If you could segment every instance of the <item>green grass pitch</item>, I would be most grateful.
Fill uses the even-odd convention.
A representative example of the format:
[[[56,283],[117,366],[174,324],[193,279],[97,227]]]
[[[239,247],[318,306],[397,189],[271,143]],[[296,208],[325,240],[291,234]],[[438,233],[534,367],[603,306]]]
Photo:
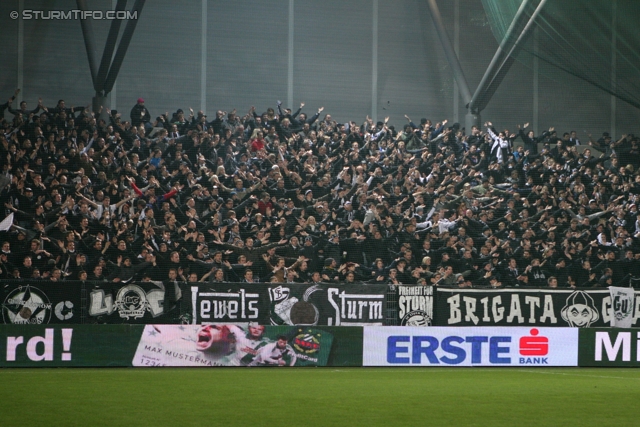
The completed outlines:
[[[80,368],[42,369],[0,369],[0,427],[41,426],[286,426],[501,426],[640,426],[640,411],[637,406],[640,395],[640,369],[551,368],[524,369],[518,368],[232,368],[84,369]]]

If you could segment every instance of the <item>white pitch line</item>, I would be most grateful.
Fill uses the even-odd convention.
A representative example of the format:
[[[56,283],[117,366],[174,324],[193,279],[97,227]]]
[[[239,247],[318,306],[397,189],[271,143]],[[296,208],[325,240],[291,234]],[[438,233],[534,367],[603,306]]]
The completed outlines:
[[[596,378],[619,379],[640,380],[640,378],[628,377],[609,376],[599,375],[594,375],[578,374],[568,373],[554,372],[535,370],[517,370],[520,372],[532,373],[541,374],[555,375],[572,376],[587,377]]]

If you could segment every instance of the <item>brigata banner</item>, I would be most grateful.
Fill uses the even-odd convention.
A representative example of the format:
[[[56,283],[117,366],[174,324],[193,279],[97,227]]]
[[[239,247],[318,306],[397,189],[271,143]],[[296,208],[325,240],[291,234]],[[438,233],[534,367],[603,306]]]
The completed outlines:
[[[595,328],[580,330],[579,337],[579,366],[619,366],[636,367],[640,366],[640,332],[636,329],[606,329]]]
[[[413,327],[365,327],[363,341],[363,366],[578,366],[578,328],[497,327],[433,327],[429,328]]]
[[[145,367],[162,366],[362,366],[362,328],[266,326],[251,323],[246,325],[73,325],[68,326],[40,325],[0,325],[0,367],[20,367],[129,366]]]
[[[0,300],[2,304],[2,324],[34,324],[81,323],[81,282],[59,283],[48,281],[3,281],[0,290]]]
[[[583,327],[610,327],[614,313],[612,300],[609,290],[578,290],[564,289],[560,290],[540,289],[454,289],[438,288],[436,292],[436,301],[434,325],[439,326],[536,326]],[[631,303],[635,308],[632,325],[637,326],[640,313],[640,299],[637,291]]]
[[[386,300],[386,285],[340,285],[336,286],[308,284],[246,284],[212,283],[189,287],[191,292],[185,292],[182,303],[182,314],[191,313],[191,324],[225,323],[233,324],[250,322],[275,325],[343,326],[382,325],[384,321],[384,311]]]

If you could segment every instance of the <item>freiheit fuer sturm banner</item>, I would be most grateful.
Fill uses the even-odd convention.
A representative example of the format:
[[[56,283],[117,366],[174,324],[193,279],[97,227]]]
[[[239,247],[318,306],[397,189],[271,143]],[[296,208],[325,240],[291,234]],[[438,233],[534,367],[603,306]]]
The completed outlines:
[[[625,305],[613,300],[609,290],[586,290],[516,289],[493,290],[487,289],[459,289],[437,288],[436,297],[434,325],[439,326],[543,326],[566,327],[608,327],[617,314],[625,307],[630,311],[634,307],[631,325],[637,327],[640,314],[640,300],[638,292]]]

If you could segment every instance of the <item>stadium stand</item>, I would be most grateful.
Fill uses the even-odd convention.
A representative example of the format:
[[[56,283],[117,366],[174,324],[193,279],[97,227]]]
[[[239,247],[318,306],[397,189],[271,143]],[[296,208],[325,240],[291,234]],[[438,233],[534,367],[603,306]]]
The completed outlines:
[[[631,134],[579,140],[575,132],[557,133],[553,127],[536,136],[525,123],[509,130],[486,123],[483,128],[463,129],[459,124],[425,119],[395,123],[369,119],[338,123],[320,107],[312,115],[282,107],[281,102],[259,114],[253,106],[245,113],[217,111],[212,118],[202,111],[178,111],[153,117],[140,97],[128,115],[115,111],[92,113],[87,107],[67,107],[63,99],[49,109],[40,101],[33,110],[24,102],[13,110],[14,95],[2,107],[0,196],[5,218],[0,225],[0,279],[126,281],[143,279],[191,281],[428,284],[465,287],[600,287],[633,282],[640,274],[640,214],[636,205],[640,187],[638,138]]]

